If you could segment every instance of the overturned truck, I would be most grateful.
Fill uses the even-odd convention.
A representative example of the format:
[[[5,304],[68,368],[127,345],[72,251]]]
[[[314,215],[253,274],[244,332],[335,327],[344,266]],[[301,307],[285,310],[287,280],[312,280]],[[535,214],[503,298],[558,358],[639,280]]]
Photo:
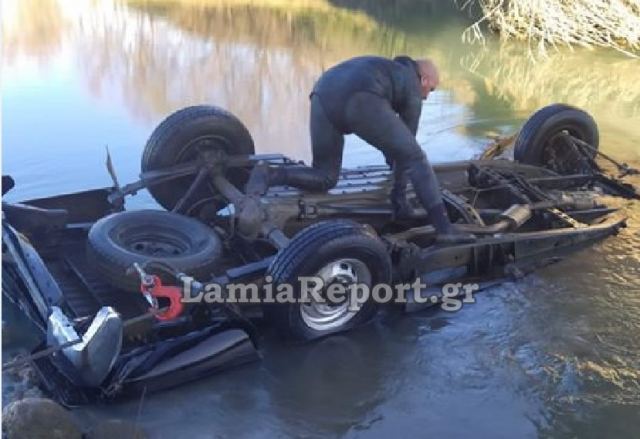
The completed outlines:
[[[380,306],[371,299],[350,308],[348,299],[253,305],[185,301],[181,287],[187,278],[195,296],[211,281],[222,286],[234,283],[295,283],[302,276],[320,277],[325,287],[335,284],[398,284],[422,278],[432,293],[448,282],[475,282],[480,285],[519,276],[615,233],[626,224],[610,197],[639,199],[638,190],[624,180],[636,171],[599,153],[597,125],[587,113],[559,103],[539,110],[526,122],[515,141],[514,160],[490,159],[446,163],[435,166],[449,215],[456,227],[477,236],[476,242],[439,246],[427,216],[409,190],[413,212],[401,218],[394,217],[388,198],[392,174],[386,165],[343,170],[337,186],[326,193],[306,193],[290,187],[273,187],[263,197],[245,195],[243,188],[254,165],[263,160],[274,166],[300,166],[282,155],[255,155],[251,135],[239,120],[222,109],[208,106],[188,107],[169,116],[155,130],[143,151],[141,180],[121,186],[109,158],[106,165],[114,183],[111,187],[10,204],[3,202],[3,295],[20,307],[42,332],[42,344],[28,359],[41,377],[42,387],[67,406],[168,387],[258,358],[255,319],[260,318],[290,340],[307,341],[350,329],[373,318]],[[162,208],[151,210],[125,210],[125,199],[146,188]],[[409,311],[422,306],[414,294],[403,306]],[[12,188],[12,179],[3,177],[3,193]],[[614,164],[614,172],[602,164],[604,158]]]

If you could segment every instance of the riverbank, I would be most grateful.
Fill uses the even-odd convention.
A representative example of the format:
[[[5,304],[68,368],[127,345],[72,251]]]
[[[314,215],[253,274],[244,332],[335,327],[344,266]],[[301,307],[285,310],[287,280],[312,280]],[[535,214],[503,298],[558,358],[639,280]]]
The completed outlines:
[[[500,34],[501,39],[528,41],[543,53],[548,47],[571,46],[596,47],[608,47],[635,57],[640,57],[640,0],[469,0],[460,5],[464,8],[479,9],[482,17],[465,32],[465,39],[472,41],[485,41],[481,26],[487,23],[489,29]]]

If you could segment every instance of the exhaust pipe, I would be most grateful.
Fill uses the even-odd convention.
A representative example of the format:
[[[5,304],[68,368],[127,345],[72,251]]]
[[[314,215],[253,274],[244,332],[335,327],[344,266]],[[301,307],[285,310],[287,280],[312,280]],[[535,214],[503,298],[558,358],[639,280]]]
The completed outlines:
[[[457,227],[466,232],[476,234],[492,234],[516,230],[526,223],[532,216],[532,211],[529,205],[514,204],[498,216],[499,221],[491,225],[485,226],[480,226],[473,224],[466,224],[458,225]]]
[[[530,205],[514,204],[498,216],[499,220],[495,223],[491,225],[461,224],[455,225],[459,230],[468,233],[479,235],[488,235],[515,230],[525,224],[532,216],[532,209]],[[392,235],[394,240],[406,240],[419,235],[431,235],[435,234],[435,230],[433,226],[429,225],[414,228]]]

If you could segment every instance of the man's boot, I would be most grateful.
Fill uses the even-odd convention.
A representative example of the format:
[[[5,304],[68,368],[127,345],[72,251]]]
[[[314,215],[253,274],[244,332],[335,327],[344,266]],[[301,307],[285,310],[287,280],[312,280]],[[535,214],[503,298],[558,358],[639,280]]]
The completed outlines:
[[[444,203],[437,203],[429,208],[428,211],[429,217],[437,233],[436,240],[436,244],[445,245],[449,245],[473,242],[477,239],[474,235],[455,230],[448,217]]]
[[[418,199],[427,212],[430,220],[437,233],[436,244],[445,245],[472,242],[477,238],[473,235],[455,230],[449,219],[443,200],[438,180],[433,169],[427,160],[426,155],[422,154],[406,166],[409,170],[409,175]]]

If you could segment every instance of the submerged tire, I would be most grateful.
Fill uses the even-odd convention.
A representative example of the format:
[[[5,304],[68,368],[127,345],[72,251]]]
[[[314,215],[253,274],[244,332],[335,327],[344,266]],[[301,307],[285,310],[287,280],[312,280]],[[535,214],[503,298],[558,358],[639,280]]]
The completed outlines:
[[[289,245],[279,252],[267,272],[273,279],[274,286],[285,284],[293,285],[296,298],[301,296],[299,277],[319,276],[327,284],[336,282],[345,284],[364,283],[370,287],[377,284],[390,282],[391,276],[391,263],[386,246],[377,236],[366,227],[352,221],[344,220],[320,222],[304,229],[294,236]],[[265,317],[285,337],[299,341],[307,341],[331,334],[348,330],[366,322],[376,313],[377,304],[370,299],[355,310],[349,310],[344,302],[331,304],[315,303],[277,303],[264,306]]]
[[[162,262],[181,272],[188,274],[200,280],[206,280],[213,271],[222,251],[222,244],[217,234],[205,225],[194,219],[181,215],[168,212],[152,210],[142,210],[116,213],[103,218],[96,222],[89,231],[87,243],[87,257],[101,278],[116,288],[131,291],[139,291],[140,281],[137,275],[127,272],[136,261],[141,265],[150,261]],[[168,279],[161,275],[164,281],[175,283],[175,279]]]
[[[253,140],[247,128],[232,114],[218,107],[202,105],[189,107],[176,111],[161,122],[151,135],[144,149],[141,164],[142,172],[158,170],[197,159],[198,149],[223,149],[228,155],[254,154],[255,150]],[[172,209],[187,191],[196,176],[189,176],[149,187],[149,191],[158,203],[168,210]],[[192,204],[215,196],[215,189],[209,185],[205,185],[191,197]],[[238,186],[244,185],[247,176],[237,171],[227,177]],[[220,208],[225,206],[221,203]]]
[[[514,160],[527,164],[546,167],[560,173],[570,173],[572,167],[578,165],[579,157],[568,150],[568,145],[557,135],[567,133],[583,141],[597,149],[599,145],[599,134],[597,125],[593,118],[586,112],[578,108],[563,104],[553,104],[539,110],[530,117],[522,128],[515,142],[514,153]]]

